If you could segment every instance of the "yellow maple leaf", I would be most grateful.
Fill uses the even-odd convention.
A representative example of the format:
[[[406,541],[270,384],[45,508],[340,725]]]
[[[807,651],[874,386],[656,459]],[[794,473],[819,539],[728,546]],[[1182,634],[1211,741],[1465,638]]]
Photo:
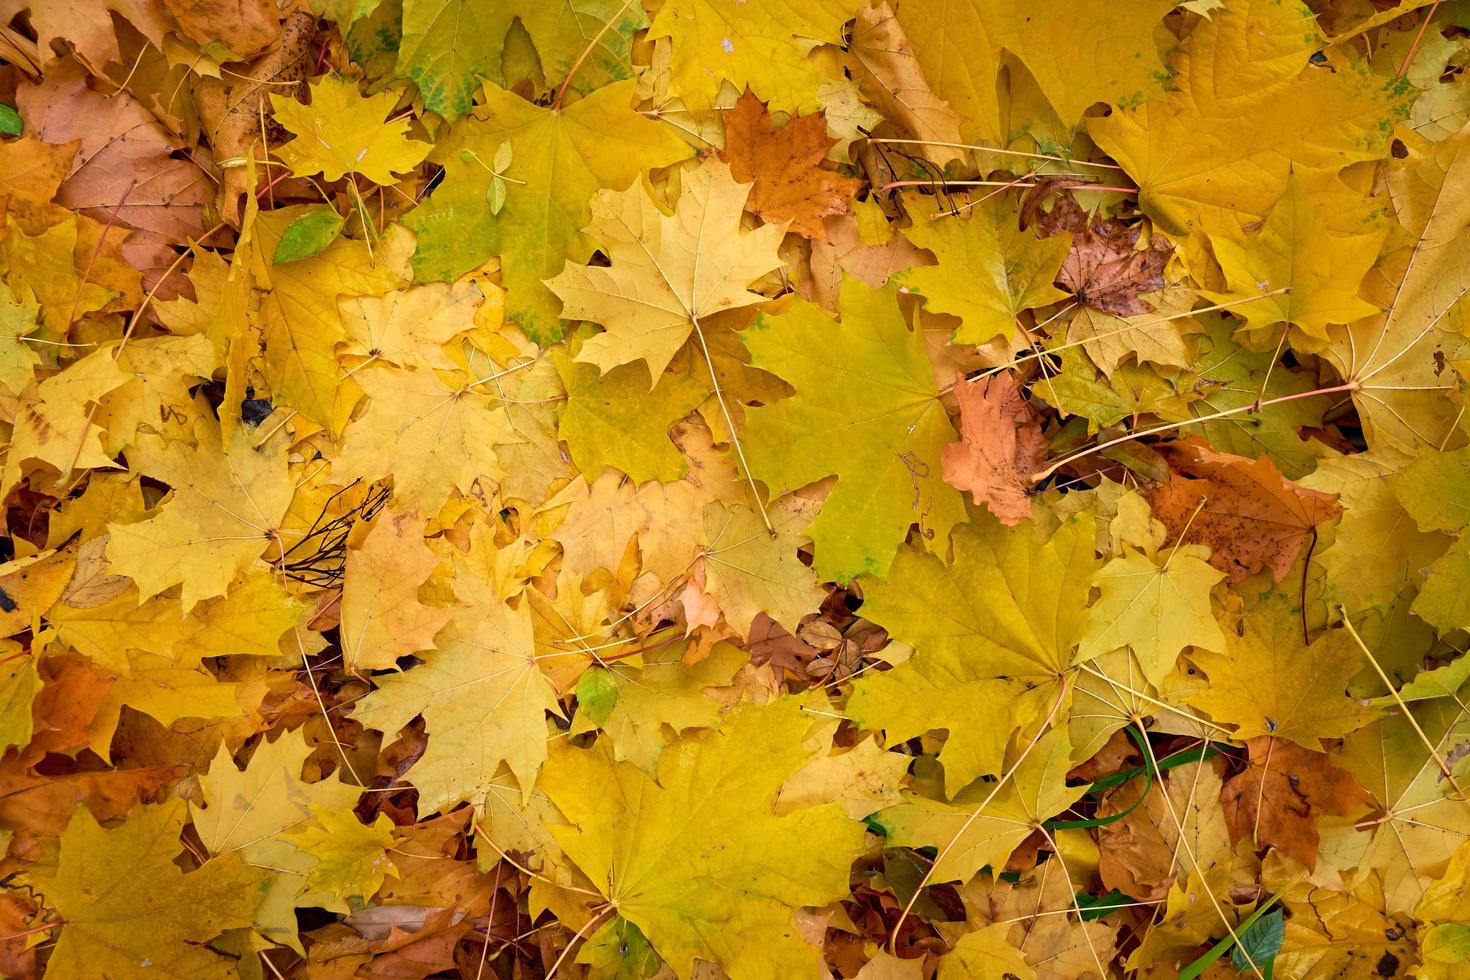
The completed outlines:
[[[406,367],[425,367],[446,370],[455,366],[442,348],[456,336],[474,329],[476,314],[484,299],[480,289],[472,283],[434,283],[385,293],[380,296],[343,296],[336,300],[346,342],[340,345],[338,355],[359,364],[365,359]]]
[[[453,491],[486,498],[504,473],[495,452],[495,446],[512,438],[506,412],[486,390],[494,375],[473,380],[459,370],[452,373],[373,366],[353,376],[369,399],[366,410],[345,429],[340,451],[333,460],[333,471],[343,484],[355,478],[372,481],[393,477],[395,500],[429,514],[436,513]]]
[[[1327,325],[1349,323],[1378,312],[1376,307],[1358,296],[1359,285],[1376,260],[1388,226],[1368,216],[1374,207],[1350,192],[1334,178],[1313,189],[1306,180],[1290,174],[1282,197],[1274,204],[1259,229],[1249,236],[1236,224],[1224,226],[1207,220],[1212,247],[1230,288],[1223,292],[1204,292],[1215,302],[1239,301],[1267,291],[1278,295],[1233,305],[1230,311],[1245,318],[1247,330],[1263,330],[1285,321],[1313,337],[1328,339]]]
[[[1409,155],[1388,176],[1389,198],[1399,221],[1411,238],[1380,265],[1381,275],[1370,275],[1365,292],[1384,312],[1335,330],[1325,356],[1341,377],[1362,384],[1351,396],[1364,425],[1364,435],[1370,447],[1401,453],[1447,444],[1461,419],[1459,399],[1448,396],[1458,382],[1445,370],[1470,355],[1466,299],[1470,294],[1470,251],[1459,246],[1470,231],[1470,127],[1469,123],[1438,144],[1410,138]]]
[[[129,378],[119,368],[110,349],[96,351],[27,389],[17,406],[0,485],[0,498],[6,497],[28,475],[36,485],[45,484],[42,474],[64,481],[76,468],[105,467],[113,465],[102,444],[103,429],[95,422],[97,404],[108,393],[125,384]]]
[[[740,636],[747,636],[756,616],[763,613],[792,632],[805,614],[819,607],[826,594],[809,566],[802,562],[796,552],[806,539],[803,531],[819,508],[818,502],[789,494],[766,508],[771,527],[768,531],[758,514],[747,507],[712,501],[704,509],[702,543],[695,576],[703,578],[703,591],[718,606],[725,620]]]
[[[316,861],[307,875],[304,891],[299,900],[302,906],[327,908],[345,915],[353,911],[352,898],[361,902],[373,896],[389,875],[397,875],[389,850],[395,845],[394,824],[381,812],[371,825],[364,825],[351,811],[311,806],[311,822],[285,832],[283,836],[301,851],[314,857]]]
[[[1071,747],[1064,729],[1055,729],[1043,735],[1020,762],[1009,781],[997,790],[994,783],[977,782],[948,804],[905,792],[903,802],[880,811],[873,819],[884,827],[891,846],[938,848],[938,852],[930,877],[935,881],[967,881],[984,866],[1003,869],[1012,852],[1047,819],[1066,809],[1086,792],[1086,786],[1067,787],[1064,777],[1072,765]]]
[[[513,609],[505,602],[493,571],[494,547],[482,533],[469,556],[454,555],[454,594],[465,607],[441,636],[437,651],[426,656],[422,664],[379,681],[377,690],[359,702],[352,716],[363,724],[392,736],[421,713],[428,733],[428,748],[408,774],[426,811],[449,809],[460,801],[482,802],[492,786],[501,763],[507,765],[528,797],[547,751],[546,712],[560,713],[555,691],[539,666],[530,612],[525,603]]]
[[[657,775],[659,755],[678,734],[695,729],[720,727],[724,706],[704,692],[709,688],[726,687],[749,657],[728,643],[717,644],[705,658],[691,665],[683,662],[689,644],[674,643],[630,661],[608,661],[605,666],[593,666],[583,673],[577,682],[578,714],[573,723],[573,733],[597,730],[604,732],[611,744],[614,761],[632,763],[652,775]]]
[[[186,803],[175,798],[163,804],[138,808],[117,828],[103,829],[85,806],[78,808],[60,841],[61,855],[56,875],[45,887],[46,897],[66,921],[46,973],[67,980],[105,976],[134,976],[144,972],[212,980],[237,976],[235,959],[218,953],[207,944],[223,932],[249,926],[270,874],[246,865],[238,855],[225,855],[194,871],[184,872],[174,862],[182,850],[178,839],[184,823]]]
[[[700,318],[763,301],[764,297],[748,289],[751,282],[784,264],[776,252],[785,226],[766,226],[751,232],[741,231],[741,214],[750,186],[735,183],[726,164],[713,159],[686,173],[674,215],[665,215],[641,185],[621,192],[603,191],[592,201],[592,220],[585,231],[611,256],[611,268],[570,265],[546,285],[563,300],[563,318],[599,321],[607,331],[584,342],[577,358],[607,371],[621,364],[644,359],[655,381],[692,333],[700,332]]]
[[[42,363],[34,347],[24,339],[40,327],[39,318],[40,308],[29,285],[21,284],[15,287],[0,282],[0,386],[12,394],[20,394],[29,384],[36,368]]]
[[[321,173],[328,180],[337,180],[349,174],[359,174],[380,185],[396,184],[395,173],[405,173],[419,166],[433,147],[429,144],[407,139],[408,117],[394,122],[384,122],[399,102],[398,93],[385,90],[363,98],[359,93],[357,83],[333,74],[320,75],[310,83],[311,105],[304,105],[280,94],[270,94],[276,122],[298,137],[276,150],[297,177]]]
[[[645,170],[670,165],[692,154],[672,126],[633,111],[634,81],[609,84],[565,106],[544,107],[486,81],[481,96],[487,118],[468,117],[437,145],[445,167],[444,183],[406,219],[419,239],[413,262],[418,280],[455,280],[497,254],[501,255],[508,316],[538,343],[551,343],[562,336],[556,299],[542,283],[568,262],[581,263],[591,257],[596,245],[580,230],[590,216],[589,206],[599,189],[623,189],[638,181]],[[497,179],[489,168],[501,146],[510,146],[512,163],[506,176],[515,180],[498,214],[486,206],[486,196]]]
[[[217,423],[199,417],[193,424],[194,444],[141,434],[131,456],[135,469],[173,488],[157,515],[139,523],[109,524],[108,558],[115,572],[132,577],[144,599],[176,585],[182,586],[181,601],[186,612],[200,600],[227,594],[232,582],[271,549],[281,550],[280,524],[296,490],[287,466],[285,440],[278,438],[257,449],[253,432],[240,427],[227,447],[222,445]]]
[[[1226,634],[1225,653],[1198,652],[1191,657],[1209,676],[1209,686],[1189,698],[1189,703],[1206,710],[1214,720],[1235,725],[1237,740],[1269,734],[1291,740],[1313,751],[1321,751],[1321,739],[1338,738],[1367,725],[1378,713],[1351,699],[1344,692],[1361,667],[1355,647],[1343,630],[1329,630],[1309,645],[1303,643],[1300,613],[1291,607],[1291,598],[1279,592],[1266,593],[1245,613],[1242,635]]]
[[[7,234],[0,242],[0,265],[4,270],[4,277],[12,289],[29,289],[41,307],[41,323],[58,335],[64,333],[76,318],[105,307],[119,294],[92,281],[84,282],[78,272],[74,252],[78,236],[78,217],[72,216],[34,235],[27,235],[12,215],[6,214]]]
[[[557,434],[566,444],[573,461],[586,477],[595,480],[608,465],[624,472],[636,482],[679,480],[687,471],[687,461],[668,436],[671,425],[706,400],[708,388],[687,374],[666,371],[649,391],[647,369],[637,364],[620,365],[603,374],[594,366],[573,360],[568,354],[558,351],[553,354],[553,362],[565,388],[567,398]]]
[[[1056,698],[1056,691],[1085,622],[1085,606],[1096,567],[1093,532],[1085,519],[1072,519],[1046,539],[1027,523],[1011,530],[988,515],[954,531],[954,562],[950,565],[908,547],[901,549],[885,580],[864,580],[864,616],[915,648],[914,657],[890,671],[866,675],[855,682],[847,713],[865,727],[885,729],[890,745],[943,727],[950,735],[940,753],[947,793],[952,796],[980,775],[999,773],[1010,732],[1038,718]]]
[[[884,575],[910,526],[919,523],[925,537],[941,549],[952,527],[964,518],[964,506],[958,491],[943,481],[939,464],[943,446],[957,439],[943,405],[921,332],[910,330],[898,305],[896,288],[874,289],[848,278],[842,287],[840,324],[811,303],[798,302],[779,314],[762,316],[742,335],[756,365],[795,386],[796,396],[751,410],[743,441],[752,474],[776,496],[835,475],[839,478],[808,531],[815,544],[814,568],[823,579],[844,582],[860,574]],[[846,352],[842,371],[834,373],[829,353],[836,345]]]
[[[826,78],[806,52],[817,43],[840,44],[842,24],[853,16],[853,6],[845,0],[672,0],[660,7],[648,33],[651,38],[672,38],[671,82],[690,109],[713,109],[722,79],[731,82],[738,91],[750,87],[775,109],[806,114],[820,108],[817,93]]]
[[[313,748],[299,729],[259,743],[243,771],[237,767],[226,746],[221,745],[207,772],[199,777],[203,805],[191,805],[195,830],[214,860],[235,856],[271,875],[266,895],[255,913],[255,922],[266,935],[299,949],[294,909],[315,859],[290,840],[289,833],[306,825],[315,809],[346,810],[355,803],[362,790],[332,777],[310,784],[302,780],[303,767]]]
[[[402,656],[433,649],[434,637],[455,613],[452,607],[428,606],[419,601],[420,588],[441,560],[423,541],[425,521],[412,513],[388,512],[379,515],[359,547],[349,552],[346,562],[342,598],[341,640],[345,667],[355,672],[389,669]]]
[[[1021,60],[1066,125],[1074,125],[1094,102],[1133,104],[1158,91],[1162,72],[1153,32],[1170,8],[1169,0],[1142,0],[1118,5],[1056,0],[921,0],[897,4],[897,16],[931,85],[960,114],[963,139],[997,139],[1003,135],[998,87],[1004,50]]]
[[[570,822],[552,830],[567,855],[623,917],[637,926],[678,976],[687,977],[696,958],[714,961],[736,980],[770,976],[791,977],[815,975],[821,954],[797,935],[792,916],[798,907],[827,904],[847,894],[849,865],[862,849],[862,825],[846,817],[836,804],[825,804],[777,818],[770,809],[781,784],[810,757],[800,740],[810,723],[799,702],[788,697],[763,707],[739,708],[721,730],[685,736],[663,752],[657,783],[636,766],[615,762],[605,742],[580,750],[559,739],[541,777],[541,786]]]
[[[257,320],[264,350],[260,368],[276,399],[320,425],[339,432],[358,394],[351,385],[343,384],[336,347],[348,339],[337,301],[343,294],[377,296],[406,284],[409,277],[408,258],[413,249],[413,236],[400,226],[389,228],[374,251],[365,242],[340,238],[315,256],[275,267],[268,261],[289,221],[289,209],[261,215],[254,227],[253,266],[259,304]]]
[[[1168,232],[1183,232],[1207,217],[1263,218],[1284,190],[1289,173],[1333,172],[1355,162],[1386,156],[1388,136],[1405,108],[1391,86],[1359,65],[1339,72],[1320,72],[1307,65],[1323,44],[1311,8],[1297,0],[1277,3],[1255,0],[1227,5],[1196,25],[1184,50],[1174,61],[1176,88],[1165,98],[1088,121],[1088,133],[1139,184],[1139,204]]]
[[[928,309],[961,317],[961,324],[952,338],[955,343],[983,344],[997,338],[1008,338],[1017,330],[1017,317],[1024,310],[1048,305],[1068,298],[1066,293],[1052,285],[1068,252],[1070,236],[1063,234],[1041,239],[1034,230],[1021,229],[1018,204],[997,196],[958,214],[943,214],[936,198],[911,195],[904,200],[913,223],[903,234],[916,245],[935,254],[938,265],[922,266],[899,274],[895,280],[923,294]]]
[[[1202,558],[1208,551],[1200,546],[1180,546],[1155,559],[1136,550],[1112,560],[1097,573],[1094,582],[1102,594],[1089,611],[1087,626],[1080,640],[1076,662],[1086,662],[1124,645],[1133,649],[1149,682],[1158,685],[1171,670],[1180,652],[1188,645],[1217,652],[1225,650],[1225,639],[1210,608],[1210,591],[1224,576]]]

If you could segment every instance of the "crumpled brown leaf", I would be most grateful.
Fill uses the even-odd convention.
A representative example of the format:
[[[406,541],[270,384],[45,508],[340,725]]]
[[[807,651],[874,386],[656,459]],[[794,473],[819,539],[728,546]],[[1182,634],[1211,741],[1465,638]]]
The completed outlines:
[[[972,381],[959,380],[954,389],[961,411],[961,441],[945,447],[942,455],[943,479],[952,486],[970,492],[976,504],[989,508],[1003,523],[1013,526],[1031,517],[1031,477],[1039,468],[1048,446],[1038,416],[1008,372]]]

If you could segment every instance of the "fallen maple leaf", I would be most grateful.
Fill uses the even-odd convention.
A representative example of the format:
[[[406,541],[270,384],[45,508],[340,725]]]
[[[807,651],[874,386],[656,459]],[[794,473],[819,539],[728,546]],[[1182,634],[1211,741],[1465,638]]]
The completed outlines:
[[[776,817],[770,807],[782,784],[809,759],[799,740],[809,723],[798,701],[787,697],[764,707],[744,706],[717,732],[703,732],[674,744],[662,759],[658,784],[632,765],[616,763],[605,744],[584,752],[559,743],[540,783],[570,822],[554,832],[567,854],[599,888],[617,897],[617,912],[638,926],[660,954],[684,974],[696,957],[722,964],[733,977],[806,974],[815,968],[819,952],[796,936],[791,920],[796,907],[823,904],[846,893],[849,864],[861,848],[862,828],[832,802]],[[600,783],[616,790],[590,795],[584,788]]]
[[[227,855],[187,874],[173,863],[181,849],[177,839],[183,825],[187,806],[179,799],[140,810],[119,827],[105,831],[85,809],[79,812],[61,839],[61,858],[54,881],[47,886],[47,896],[66,921],[46,974],[62,978],[135,973],[140,963],[181,977],[224,978],[232,975],[234,960],[206,945],[225,931],[250,925],[253,910],[263,900],[267,873],[248,867],[238,855]]]
[[[925,77],[923,70],[889,3],[882,0],[859,8],[853,30],[850,48],[865,71],[860,82],[863,92],[883,109],[889,119],[902,124],[912,136],[924,142],[916,149],[926,158],[940,166],[961,158],[961,116],[933,91]]]
[[[588,234],[599,241],[612,257],[612,268],[569,266],[546,285],[563,300],[563,318],[593,320],[603,324],[607,332],[586,340],[577,359],[600,366],[604,373],[621,364],[644,359],[655,381],[706,316],[759,302],[764,298],[748,289],[751,282],[782,264],[774,251],[785,229],[771,225],[749,232],[740,230],[740,215],[750,190],[735,181],[725,163],[710,161],[687,175],[675,216],[664,215],[640,185],[621,192],[603,192],[594,200]]]
[[[1316,821],[1318,814],[1346,815],[1368,799],[1367,793],[1348,772],[1335,766],[1325,753],[1309,750],[1271,736],[1260,736],[1246,740],[1249,761],[1245,770],[1231,777],[1223,786],[1221,798],[1232,844],[1246,838],[1260,846],[1273,846],[1313,870],[1318,860],[1319,833]]]
[[[1120,318],[1153,312],[1155,307],[1139,295],[1164,288],[1163,271],[1174,248],[1163,236],[1152,236],[1145,250],[1136,248],[1142,230],[1116,219],[1088,216],[1071,195],[1060,197],[1055,206],[1037,224],[1046,234],[1071,233],[1071,245],[1058,273],[1056,284],[1074,294],[1083,305]]]
[[[849,203],[861,186],[860,181],[820,167],[836,140],[828,137],[824,117],[821,113],[794,117],[773,133],[770,112],[748,88],[733,108],[724,115],[726,145],[718,157],[730,165],[730,174],[738,183],[753,183],[744,207],[770,223],[788,223],[788,230],[809,238],[826,238],[822,218],[848,213]]]
[[[1280,584],[1318,528],[1342,512],[1335,495],[1308,489],[1285,479],[1268,456],[1253,460],[1215,451],[1197,439],[1185,439],[1161,448],[1171,467],[1171,480],[1148,493],[1154,516],[1168,527],[1171,542],[1203,544],[1211,549],[1210,563],[1225,573],[1228,581],[1234,584],[1267,567]]]

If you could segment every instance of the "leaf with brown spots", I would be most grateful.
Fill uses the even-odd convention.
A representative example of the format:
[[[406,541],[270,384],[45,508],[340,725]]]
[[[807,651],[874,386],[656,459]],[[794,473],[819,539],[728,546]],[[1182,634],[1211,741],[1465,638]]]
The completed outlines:
[[[1278,584],[1283,580],[1317,528],[1342,513],[1336,495],[1310,490],[1286,479],[1265,454],[1255,460],[1216,451],[1198,439],[1187,439],[1160,447],[1172,470],[1170,483],[1155,488],[1149,495],[1154,517],[1167,526],[1170,543],[1200,543],[1212,548],[1210,563],[1226,574],[1228,583],[1235,584],[1267,567]]]
[[[1119,317],[1133,316],[1153,312],[1155,307],[1139,295],[1164,288],[1163,270],[1174,248],[1163,236],[1152,236],[1146,248],[1138,249],[1140,229],[1115,218],[1098,218],[1087,215],[1072,197],[1062,196],[1055,207],[1038,221],[1038,230],[1047,235],[1063,232],[1072,233],[1072,243],[1056,280],[1056,285],[1073,293],[1082,305]]]
[[[1271,845],[1311,869],[1316,867],[1319,836],[1316,820],[1318,814],[1345,815],[1368,798],[1368,794],[1348,772],[1333,765],[1328,756],[1267,735],[1246,740],[1250,760],[1246,769],[1225,782],[1220,796],[1233,845],[1246,837],[1261,846]]]

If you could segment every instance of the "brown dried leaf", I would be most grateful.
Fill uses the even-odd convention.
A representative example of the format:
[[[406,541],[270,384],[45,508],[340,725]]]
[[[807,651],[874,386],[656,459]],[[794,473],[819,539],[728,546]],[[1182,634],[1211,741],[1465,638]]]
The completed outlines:
[[[250,58],[260,53],[279,37],[281,28],[279,7],[273,0],[163,0],[163,5],[175,18],[184,34],[205,47],[215,42],[221,43],[240,59]]]
[[[954,387],[961,411],[961,441],[945,447],[942,454],[943,480],[958,489],[970,491],[976,504],[986,506],[1005,524],[1013,526],[1031,517],[1031,475],[1037,471],[1048,447],[1038,415],[1024,397],[1012,375],[1005,373],[974,381],[961,381]]]
[[[1084,305],[1121,318],[1152,312],[1156,307],[1139,297],[1141,293],[1156,291],[1164,287],[1163,270],[1174,248],[1163,236],[1153,236],[1147,248],[1137,249],[1141,229],[1114,218],[1091,218],[1070,196],[1062,196],[1053,210],[1038,220],[1038,229],[1047,235],[1068,231],[1074,237],[1055,284],[1075,294]]]
[[[114,218],[122,226],[153,233],[168,242],[181,243],[198,238],[206,229],[202,208],[214,195],[214,184],[197,163],[173,154],[188,147],[162,127],[152,114],[124,90],[105,94],[88,87],[88,77],[79,65],[70,62],[48,73],[39,85],[23,87],[16,96],[29,133],[51,144],[67,144],[80,140],[80,150],[58,192],[55,202],[105,223]]]
[[[1246,837],[1261,845],[1273,846],[1313,870],[1316,865],[1319,836],[1315,818],[1319,814],[1345,815],[1368,798],[1368,794],[1348,772],[1333,765],[1328,756],[1268,735],[1247,740],[1249,763],[1247,769],[1228,780],[1222,788],[1221,799],[1233,844]]]
[[[836,311],[843,276],[850,276],[874,288],[882,287],[893,274],[925,262],[925,253],[910,243],[905,236],[895,234],[882,244],[869,246],[861,240],[857,220],[850,216],[830,217],[824,221],[825,237],[813,240],[809,265],[809,277],[803,276],[800,282],[801,296],[831,311]]]
[[[1310,490],[1286,479],[1266,454],[1255,460],[1216,451],[1198,439],[1185,439],[1160,448],[1173,470],[1172,481],[1149,492],[1153,515],[1167,527],[1171,543],[1201,543],[1211,548],[1210,564],[1225,573],[1232,585],[1265,568],[1270,568],[1277,583],[1283,580],[1317,527],[1342,513],[1336,495]]]

